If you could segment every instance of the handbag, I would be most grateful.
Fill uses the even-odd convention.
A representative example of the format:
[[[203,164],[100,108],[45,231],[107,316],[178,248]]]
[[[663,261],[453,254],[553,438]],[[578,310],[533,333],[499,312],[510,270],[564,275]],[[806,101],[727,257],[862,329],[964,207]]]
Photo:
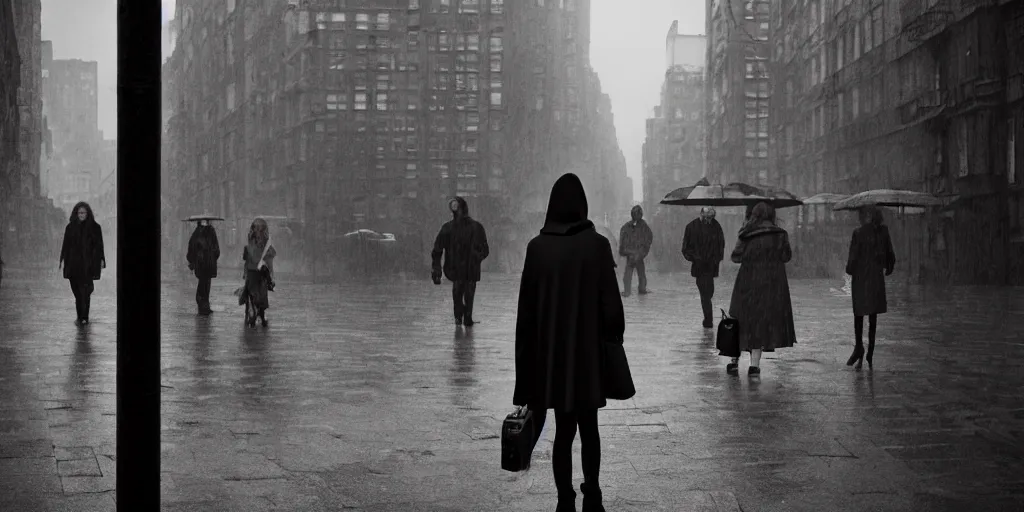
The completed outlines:
[[[507,415],[503,422],[501,432],[501,466],[503,470],[514,472],[522,471],[529,468],[536,439],[536,426],[533,413],[526,407],[517,407],[513,412]]]
[[[269,269],[264,260],[265,257],[271,245],[271,241],[268,239],[263,251],[261,255],[261,259],[257,265],[257,269],[261,272],[261,275],[266,282],[267,290],[271,292],[274,291],[276,284],[273,279]]]
[[[740,326],[738,320],[731,317],[722,309],[722,316],[717,330],[716,341],[716,347],[719,351],[719,356],[734,357],[740,357],[739,338],[739,330]]]
[[[603,345],[603,356],[602,380],[604,387],[604,394],[606,398],[618,400],[627,400],[633,397],[636,393],[627,358],[622,343],[611,342],[605,341]]]

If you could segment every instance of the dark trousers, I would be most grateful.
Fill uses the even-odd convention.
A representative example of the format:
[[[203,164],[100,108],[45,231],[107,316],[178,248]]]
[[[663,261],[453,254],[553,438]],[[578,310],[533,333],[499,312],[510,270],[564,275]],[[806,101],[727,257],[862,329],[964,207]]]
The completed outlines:
[[[207,277],[203,278],[198,278],[198,282],[196,294],[196,300],[198,307],[201,311],[209,310],[210,305],[211,279],[212,278]]]
[[[623,278],[623,292],[627,293],[627,294],[631,292],[631,283],[634,270],[638,273],[638,290],[642,293],[646,292],[647,288],[647,280],[645,268],[645,264],[643,260],[639,260],[635,262],[627,262],[625,266]]]
[[[876,337],[877,321],[877,314],[868,315],[869,321],[869,329],[868,333],[869,343],[869,352],[873,352]],[[863,338],[864,316],[855,316],[855,332],[856,346],[863,347]]]
[[[476,287],[477,283],[474,281],[454,281],[452,287],[454,307],[454,315],[457,320],[472,320],[473,307]]]
[[[709,276],[696,277],[696,283],[699,293],[705,322],[713,322],[712,299],[714,295],[714,278]]]
[[[89,315],[91,302],[91,295],[94,290],[94,284],[92,278],[71,278],[69,280],[72,291],[75,297],[77,317],[79,319],[87,319]]]
[[[555,483],[559,498],[570,498],[576,495],[572,483],[572,446],[575,439],[578,427],[581,440],[581,459],[585,483],[588,489],[600,490],[599,479],[601,452],[597,413],[597,409],[587,411],[565,412],[555,410],[556,431],[553,445],[552,462]],[[536,428],[534,445],[538,441],[546,418],[547,411],[534,411]]]

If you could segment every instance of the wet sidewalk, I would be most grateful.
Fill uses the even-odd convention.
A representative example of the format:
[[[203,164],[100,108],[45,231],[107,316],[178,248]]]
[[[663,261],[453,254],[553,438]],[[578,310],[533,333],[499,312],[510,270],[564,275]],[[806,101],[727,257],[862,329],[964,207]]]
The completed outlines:
[[[743,358],[739,378],[726,375],[710,334],[700,327],[698,295],[689,277],[652,277],[654,294],[625,299],[628,321],[626,345],[638,391],[634,400],[612,403],[601,412],[602,484],[609,511],[867,511],[1020,510],[1024,504],[1024,409],[1021,405],[1024,308],[1022,289],[897,287],[890,295],[890,313],[880,318],[874,370],[855,372],[844,365],[853,345],[849,300],[833,281],[792,282],[799,345],[764,357],[760,379],[748,379]],[[511,406],[517,281],[487,275],[478,290],[478,326],[458,330],[449,320],[450,289],[421,280],[326,286],[281,282],[272,297],[269,328],[245,329],[228,279],[215,280],[213,317],[195,317],[191,286],[166,286],[163,347],[163,510],[551,511],[556,503],[550,463],[552,424],[537,449],[533,470],[517,475],[500,470],[498,428]],[[112,283],[96,291],[92,324],[80,333],[73,323],[73,303],[63,282],[35,286],[6,280],[0,294],[0,410],[0,510],[113,510],[114,321]],[[716,305],[726,305],[732,282],[717,281]],[[581,478],[578,443],[574,459],[577,486]]]

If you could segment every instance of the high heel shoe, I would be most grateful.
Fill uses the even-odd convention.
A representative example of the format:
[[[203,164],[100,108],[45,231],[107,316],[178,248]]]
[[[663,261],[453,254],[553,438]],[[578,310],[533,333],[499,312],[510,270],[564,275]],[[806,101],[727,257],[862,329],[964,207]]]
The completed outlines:
[[[864,355],[864,347],[861,345],[857,345],[855,348],[853,353],[850,357],[847,362],[847,366],[853,366],[856,362],[856,368],[860,369],[862,364],[862,360]]]
[[[873,345],[869,345],[865,358],[869,368],[870,370],[872,367],[872,362],[874,346]]]

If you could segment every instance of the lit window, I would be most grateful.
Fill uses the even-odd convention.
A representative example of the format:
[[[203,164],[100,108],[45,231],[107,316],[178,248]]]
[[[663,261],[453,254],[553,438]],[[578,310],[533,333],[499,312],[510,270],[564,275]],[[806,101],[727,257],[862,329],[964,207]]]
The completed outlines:
[[[336,13],[331,13],[331,22],[336,23],[344,23],[346,20],[346,15],[345,13],[341,13],[335,12]]]
[[[347,94],[327,94],[326,105],[327,110],[331,111],[342,110],[347,110]]]
[[[463,151],[469,153],[476,153],[478,149],[478,143],[477,139],[473,138],[468,138],[464,143],[463,147]]]
[[[492,107],[502,107],[502,92],[490,92],[490,103]],[[541,105],[538,109],[542,107],[542,102],[540,100],[538,105]]]
[[[467,47],[466,47],[468,51],[480,51],[480,38],[479,34],[468,34],[467,37]]]
[[[355,102],[354,109],[357,110],[367,110],[367,93],[356,93],[354,98]]]
[[[369,15],[365,13],[356,13],[356,30],[369,30]]]
[[[471,132],[475,132],[479,130],[479,124],[480,120],[479,113],[474,112],[467,113],[466,126],[466,130]]]
[[[491,14],[502,14],[504,11],[504,0],[491,0]]]
[[[490,71],[493,73],[498,73],[502,72],[502,55],[492,55],[490,58]]]
[[[387,111],[387,105],[388,97],[387,93],[376,93],[376,109],[380,111]]]
[[[416,10],[420,8],[420,1],[418,0],[410,0],[409,3],[409,9],[412,10]]]
[[[473,14],[479,13],[479,6],[480,0],[461,0],[459,11],[460,13]]]
[[[389,13],[383,12],[385,13],[378,13],[376,21],[376,30],[388,30],[390,22],[390,17]]]
[[[502,45],[502,36],[491,36],[489,42],[489,47],[491,52],[501,52],[503,48]]]

